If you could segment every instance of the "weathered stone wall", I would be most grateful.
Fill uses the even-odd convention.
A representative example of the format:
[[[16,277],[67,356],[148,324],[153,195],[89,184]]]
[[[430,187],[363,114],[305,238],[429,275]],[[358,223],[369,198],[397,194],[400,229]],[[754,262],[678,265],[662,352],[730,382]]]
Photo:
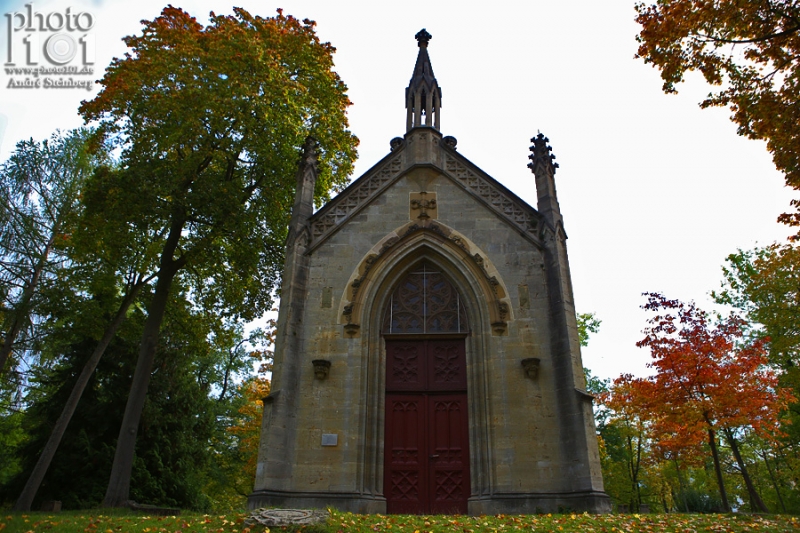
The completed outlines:
[[[379,329],[388,292],[405,271],[424,258],[439,266],[454,281],[467,305],[472,335],[466,340],[470,429],[472,512],[550,511],[560,507],[603,511],[604,502],[590,405],[575,388],[583,388],[573,304],[553,293],[552,286],[554,242],[547,249],[540,215],[449,148],[435,129],[423,128],[412,130],[390,155],[310,220],[311,239],[305,252],[308,271],[301,324],[295,333],[300,336],[295,416],[274,427],[267,404],[262,443],[269,442],[269,434],[294,423],[295,441],[283,451],[286,462],[293,464],[290,480],[269,474],[269,449],[264,449],[251,505],[274,504],[332,505],[358,511],[382,511],[382,488],[384,351]],[[538,378],[527,379],[520,360],[533,357],[541,360]],[[314,379],[313,359],[324,359],[332,362],[327,379]],[[558,339],[558,316],[565,308],[573,313],[571,324],[562,320],[568,338]],[[413,208],[412,199],[436,199],[434,208]],[[322,434],[337,435],[337,446],[322,446]],[[562,282],[566,266],[554,261]]]

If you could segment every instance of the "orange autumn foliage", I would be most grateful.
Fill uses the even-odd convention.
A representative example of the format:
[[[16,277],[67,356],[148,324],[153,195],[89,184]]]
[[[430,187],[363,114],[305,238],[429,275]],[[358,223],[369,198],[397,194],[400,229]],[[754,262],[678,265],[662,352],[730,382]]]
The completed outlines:
[[[245,382],[240,387],[241,392],[246,401],[238,410],[239,417],[238,423],[226,429],[238,439],[238,452],[245,461],[245,478],[251,480],[255,478],[256,472],[261,425],[262,420],[263,400],[270,392],[270,380],[262,376],[258,376],[252,380]]]
[[[768,366],[767,349],[768,338],[744,339],[744,320],[734,314],[711,325],[707,314],[691,303],[670,300],[658,293],[649,293],[644,309],[655,312],[644,332],[646,337],[636,344],[650,349],[653,360],[648,366],[656,370],[656,376],[631,381],[631,401],[642,409],[644,417],[649,418],[656,445],[664,454],[687,456],[696,454],[706,441],[711,452],[723,510],[730,511],[718,449],[719,434],[724,435],[735,455],[750,496],[751,505],[756,510],[767,511],[750,478],[738,448],[736,432],[741,430],[754,433],[767,440],[772,440],[781,435],[781,416],[793,398],[791,390],[779,387],[777,374]]]
[[[632,382],[631,399],[648,413],[653,421],[658,443],[662,448],[675,451],[695,446],[702,442],[708,429],[749,427],[761,437],[771,439],[781,435],[780,414],[794,398],[790,390],[779,387],[776,374],[768,365],[766,339],[743,340],[743,320],[735,315],[721,319],[714,325],[710,324],[707,314],[691,303],[669,300],[659,294],[651,293],[644,308],[657,313],[647,321],[651,325],[644,330],[645,336],[636,346],[650,348],[653,361],[647,365],[656,370],[656,375],[645,379],[637,379]]]
[[[655,2],[638,2],[634,5],[637,12],[636,20],[641,26],[637,40],[639,44],[636,56],[657,68],[662,75],[664,93],[674,93],[689,71],[699,72],[713,91],[700,103],[701,107],[728,107],[731,112],[731,120],[738,125],[738,134],[753,139],[765,140],[777,169],[785,175],[787,185],[800,190],[800,110],[797,103],[800,99],[800,85],[797,81],[800,74],[800,3],[794,0],[740,0],[735,2],[714,0],[659,0]],[[793,226],[800,226],[800,200],[792,200],[795,212],[782,215],[780,220]]]

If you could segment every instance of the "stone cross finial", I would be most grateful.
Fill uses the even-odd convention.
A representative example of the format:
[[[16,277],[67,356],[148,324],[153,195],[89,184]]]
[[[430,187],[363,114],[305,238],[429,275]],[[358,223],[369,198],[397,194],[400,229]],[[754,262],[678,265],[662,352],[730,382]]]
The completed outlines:
[[[416,34],[415,37],[418,41],[418,47],[427,47],[428,43],[432,37],[424,28]]]

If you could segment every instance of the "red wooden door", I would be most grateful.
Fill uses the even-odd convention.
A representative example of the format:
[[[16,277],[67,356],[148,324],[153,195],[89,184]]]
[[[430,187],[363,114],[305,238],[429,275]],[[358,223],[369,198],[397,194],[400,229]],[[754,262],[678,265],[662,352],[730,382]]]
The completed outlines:
[[[469,462],[465,356],[463,339],[444,340],[386,341],[387,365],[384,489],[388,513],[430,514],[435,513],[466,513],[469,494]]]

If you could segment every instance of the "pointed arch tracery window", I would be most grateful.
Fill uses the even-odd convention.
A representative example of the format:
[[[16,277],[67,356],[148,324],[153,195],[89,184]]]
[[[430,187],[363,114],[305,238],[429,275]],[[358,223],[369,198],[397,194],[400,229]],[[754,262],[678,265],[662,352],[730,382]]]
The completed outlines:
[[[422,263],[410,271],[393,292],[384,317],[383,333],[394,334],[420,334],[465,333],[469,331],[466,314],[462,299],[453,284],[438,270],[428,263]]]

